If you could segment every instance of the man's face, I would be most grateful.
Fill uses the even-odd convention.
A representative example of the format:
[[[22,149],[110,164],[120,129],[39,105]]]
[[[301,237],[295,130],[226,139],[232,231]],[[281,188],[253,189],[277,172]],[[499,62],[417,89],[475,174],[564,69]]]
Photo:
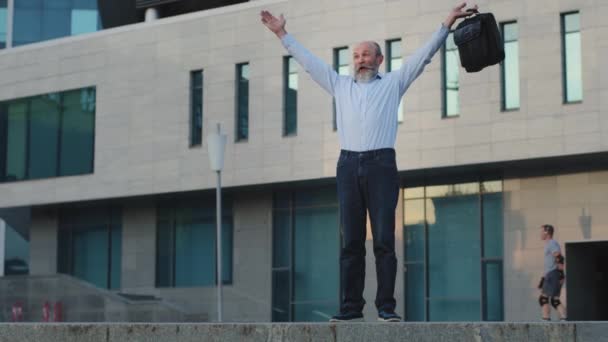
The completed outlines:
[[[355,46],[353,53],[353,61],[355,76],[355,80],[363,82],[367,82],[374,78],[378,72],[379,67],[383,61],[383,57],[381,54],[377,54],[376,48],[372,42],[362,42]]]
[[[546,240],[548,236],[548,234],[543,227],[540,227],[540,236],[541,240]]]

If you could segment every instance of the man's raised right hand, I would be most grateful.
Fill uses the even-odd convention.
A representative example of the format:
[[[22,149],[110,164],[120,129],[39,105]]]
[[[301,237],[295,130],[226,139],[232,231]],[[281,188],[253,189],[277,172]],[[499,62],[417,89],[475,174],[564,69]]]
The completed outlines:
[[[274,33],[280,38],[287,34],[285,27],[286,21],[282,13],[278,18],[272,15],[269,11],[263,10],[260,14],[262,23],[270,30]]]

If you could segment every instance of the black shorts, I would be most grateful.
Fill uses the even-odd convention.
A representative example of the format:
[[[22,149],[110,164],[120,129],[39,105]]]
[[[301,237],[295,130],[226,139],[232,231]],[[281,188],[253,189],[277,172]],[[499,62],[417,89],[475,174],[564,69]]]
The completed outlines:
[[[560,279],[560,271],[556,269],[551,271],[545,275],[542,290],[544,294],[550,297],[559,297],[561,292],[561,287],[562,287]]]

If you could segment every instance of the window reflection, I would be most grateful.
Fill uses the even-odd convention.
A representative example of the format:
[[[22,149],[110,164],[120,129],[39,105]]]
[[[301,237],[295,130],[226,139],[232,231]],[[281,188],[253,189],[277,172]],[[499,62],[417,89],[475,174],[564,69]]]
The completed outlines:
[[[387,67],[387,72],[389,72],[397,70],[401,67],[403,59],[401,49],[401,40],[399,39],[387,41],[386,45]],[[399,104],[398,111],[398,122],[403,122],[403,100],[401,100]]]
[[[298,69],[297,64],[294,58],[289,56],[284,59],[284,125],[284,135],[294,135],[297,131],[297,105],[298,83]]]
[[[503,110],[510,110],[519,108],[520,104],[519,70],[518,31],[518,24],[514,22],[515,23],[506,23],[502,24],[503,41],[505,54],[505,58],[501,65],[502,75],[502,92],[503,90],[502,107]]]
[[[459,90],[459,74],[460,60],[457,46],[455,45],[454,40],[453,33],[450,33],[447,38],[443,52],[444,52],[444,116],[454,116],[459,114],[459,98],[458,94]]]
[[[582,101],[583,97],[582,82],[582,67],[581,46],[580,17],[579,13],[562,14],[563,55],[565,70],[564,80],[565,84],[564,90],[565,94],[565,102],[573,102]]]
[[[7,33],[7,0],[0,0],[0,49],[2,49],[6,47],[6,43],[7,39],[6,35]]]
[[[30,0],[28,1],[15,1],[13,32],[13,46],[17,46],[73,35],[97,31],[101,29],[101,24],[99,17],[96,0],[66,0],[58,1]]]
[[[404,190],[404,221],[405,309],[407,319],[413,321],[455,321],[502,320],[502,258],[503,250],[502,181],[487,181],[483,182],[439,185],[408,189]]]

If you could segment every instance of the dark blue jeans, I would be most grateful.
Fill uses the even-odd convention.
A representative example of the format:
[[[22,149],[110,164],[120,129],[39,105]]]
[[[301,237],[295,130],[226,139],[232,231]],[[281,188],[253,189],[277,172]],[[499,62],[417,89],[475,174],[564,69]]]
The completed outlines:
[[[399,179],[396,164],[394,149],[380,149],[366,152],[355,152],[342,150],[337,165],[337,183],[342,231],[342,247],[340,256],[342,297],[340,308],[341,312],[357,311],[361,312],[365,303],[363,296],[365,273],[366,214],[369,212],[373,238],[373,248],[376,262],[377,290],[375,304],[378,310],[394,310],[396,305],[394,294],[397,261],[395,255],[395,213],[399,190]]]

